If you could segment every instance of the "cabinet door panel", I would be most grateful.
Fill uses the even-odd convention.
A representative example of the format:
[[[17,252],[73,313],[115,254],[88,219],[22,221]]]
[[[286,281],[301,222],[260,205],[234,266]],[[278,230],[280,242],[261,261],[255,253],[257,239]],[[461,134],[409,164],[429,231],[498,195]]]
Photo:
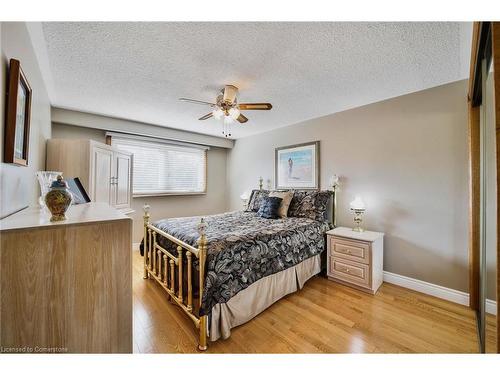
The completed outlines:
[[[131,156],[127,154],[121,153],[115,153],[115,161],[116,165],[115,169],[116,175],[116,186],[115,184],[116,191],[116,200],[115,204],[116,208],[125,208],[130,207],[131,203],[131,181],[132,165]]]
[[[94,170],[92,188],[92,200],[95,202],[105,202],[113,205],[112,198],[112,187],[111,183],[113,159],[113,154],[110,150],[93,147],[93,166]]]

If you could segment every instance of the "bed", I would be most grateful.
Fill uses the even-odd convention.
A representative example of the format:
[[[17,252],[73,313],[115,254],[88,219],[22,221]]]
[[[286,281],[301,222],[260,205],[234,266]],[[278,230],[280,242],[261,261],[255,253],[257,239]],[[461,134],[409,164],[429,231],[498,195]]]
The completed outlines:
[[[325,232],[333,227],[326,215],[327,199],[333,202],[334,192],[298,191],[294,193],[290,208],[297,216],[269,219],[263,218],[253,209],[199,217],[173,218],[150,222],[149,206],[144,206],[144,245],[141,249],[144,256],[144,277],[156,280],[165,290],[171,301],[181,307],[199,329],[199,350],[207,350],[207,337],[212,341],[229,338],[231,329],[250,320],[279,299],[302,288],[307,280],[321,271],[321,254],[325,248]],[[249,206],[259,206],[258,195],[265,196],[267,191],[253,190]],[[311,206],[311,196],[322,194],[321,208]],[[308,214],[300,216],[300,209]],[[333,205],[332,223],[335,215]]]

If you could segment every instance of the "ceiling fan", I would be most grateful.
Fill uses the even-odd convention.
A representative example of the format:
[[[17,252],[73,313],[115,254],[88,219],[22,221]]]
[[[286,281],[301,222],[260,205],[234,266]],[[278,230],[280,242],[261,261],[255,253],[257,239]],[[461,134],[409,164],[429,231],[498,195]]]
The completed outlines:
[[[238,96],[238,88],[232,85],[225,85],[225,86],[216,98],[216,102],[212,103],[203,101],[185,98],[179,98],[180,101],[203,105],[207,105],[213,108],[213,110],[207,114],[199,118],[199,120],[206,120],[212,117],[216,119],[224,119],[223,126],[223,133],[226,137],[231,136],[230,131],[230,126],[232,122],[237,121],[240,123],[246,123],[249,119],[241,113],[241,111],[252,110],[270,110],[273,106],[269,103],[238,103],[237,94]]]

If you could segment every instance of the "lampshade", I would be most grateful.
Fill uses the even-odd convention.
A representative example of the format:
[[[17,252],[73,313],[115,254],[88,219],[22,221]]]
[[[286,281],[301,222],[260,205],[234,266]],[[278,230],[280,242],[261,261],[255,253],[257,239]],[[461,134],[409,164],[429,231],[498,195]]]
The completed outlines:
[[[213,115],[215,119],[221,119],[224,114],[224,113],[221,108],[217,107],[217,108],[213,110],[212,115]]]
[[[237,118],[238,118],[240,114],[240,110],[239,109],[232,107],[234,108],[229,109],[229,115],[230,115],[232,119],[237,120]]]
[[[365,208],[365,204],[361,198],[360,196],[356,196],[354,200],[350,203],[350,208],[354,210],[364,210]]]

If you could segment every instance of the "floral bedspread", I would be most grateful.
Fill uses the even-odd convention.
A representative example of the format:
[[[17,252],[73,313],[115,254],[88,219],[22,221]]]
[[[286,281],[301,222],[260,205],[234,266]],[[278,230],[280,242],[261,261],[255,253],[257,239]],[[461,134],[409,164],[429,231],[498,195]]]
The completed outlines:
[[[291,267],[325,250],[325,232],[330,229],[330,223],[304,218],[290,217],[279,219],[265,219],[252,212],[238,211],[215,215],[203,216],[207,225],[206,233],[208,244],[205,285],[200,314],[204,315],[209,313],[214,305],[228,301],[232,297],[259,279]],[[195,247],[199,236],[197,227],[202,217],[186,217],[160,220],[152,224],[158,228]],[[175,253],[174,247],[162,238],[159,244]]]

